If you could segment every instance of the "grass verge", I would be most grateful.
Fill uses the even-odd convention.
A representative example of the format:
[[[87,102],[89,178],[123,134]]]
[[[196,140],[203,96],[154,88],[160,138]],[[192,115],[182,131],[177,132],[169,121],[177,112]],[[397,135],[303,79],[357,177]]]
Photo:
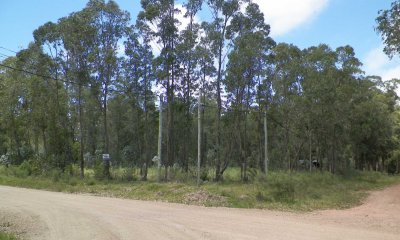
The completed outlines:
[[[16,236],[9,233],[0,232],[0,240],[17,240],[17,238],[15,237]]]
[[[400,176],[389,176],[385,174],[374,172],[353,172],[342,175],[334,175],[325,172],[303,173],[272,172],[266,177],[260,174],[256,176],[251,182],[245,183],[235,180],[238,169],[233,169],[226,173],[225,181],[220,183],[206,182],[197,187],[193,177],[182,180],[172,180],[166,183],[157,183],[151,178],[148,182],[119,180],[116,176],[112,181],[97,180],[91,175],[82,180],[77,177],[68,175],[46,176],[31,176],[15,174],[15,170],[0,167],[0,184],[4,185],[71,193],[89,193],[95,195],[131,199],[161,201],[208,206],[221,206],[225,207],[269,209],[291,211],[309,211],[325,209],[337,209],[348,208],[359,204],[369,191],[383,188],[400,182]]]

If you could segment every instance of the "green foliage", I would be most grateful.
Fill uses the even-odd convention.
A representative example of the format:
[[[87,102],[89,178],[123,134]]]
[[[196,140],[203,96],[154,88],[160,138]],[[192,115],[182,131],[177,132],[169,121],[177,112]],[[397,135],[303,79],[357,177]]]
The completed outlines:
[[[94,173],[94,177],[99,180],[103,179],[105,178],[104,173],[104,165],[102,161],[97,161],[96,160],[95,165],[93,169]]]
[[[14,235],[10,233],[8,233],[0,232],[0,240],[17,240],[17,237]]]
[[[383,10],[379,11],[379,15],[376,19],[377,25],[375,29],[379,33],[380,33],[385,44],[384,51],[391,59],[395,55],[399,54],[400,40],[396,36],[400,35],[399,28],[400,23],[399,18],[400,1],[393,1],[391,4],[391,9],[387,10]]]
[[[290,176],[284,175],[280,175],[279,180],[276,175],[272,178],[266,180],[269,182],[269,185],[272,189],[269,196],[272,200],[277,202],[294,203],[296,191],[298,188],[293,180]]]

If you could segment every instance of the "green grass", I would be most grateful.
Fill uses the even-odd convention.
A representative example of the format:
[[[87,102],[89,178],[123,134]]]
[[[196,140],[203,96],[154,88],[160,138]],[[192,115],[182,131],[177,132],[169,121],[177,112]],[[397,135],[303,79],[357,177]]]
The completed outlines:
[[[194,177],[184,174],[177,170],[171,172],[172,180],[166,183],[156,183],[155,178],[155,169],[151,169],[149,173],[149,181],[127,181],[125,176],[127,172],[138,175],[137,171],[127,171],[119,169],[113,171],[113,180],[109,181],[95,179],[93,171],[87,171],[86,179],[82,180],[77,177],[57,172],[50,173],[45,176],[28,176],[15,167],[6,169],[0,166],[0,184],[5,185],[48,190],[53,191],[75,193],[89,193],[100,196],[106,196],[131,199],[152,200],[209,206],[219,206],[241,208],[249,208],[272,209],[290,211],[308,211],[334,208],[338,209],[347,208],[357,205],[366,195],[369,190],[381,189],[393,184],[400,183],[400,176],[391,176],[375,172],[350,172],[343,175],[334,175],[325,172],[303,173],[272,172],[266,177],[261,174],[253,176],[252,182],[244,183],[238,181],[240,174],[239,169],[231,168],[224,176],[224,181],[220,183],[209,181],[197,186]]]
[[[17,238],[15,237],[16,236],[8,233],[0,232],[0,240],[17,240]]]

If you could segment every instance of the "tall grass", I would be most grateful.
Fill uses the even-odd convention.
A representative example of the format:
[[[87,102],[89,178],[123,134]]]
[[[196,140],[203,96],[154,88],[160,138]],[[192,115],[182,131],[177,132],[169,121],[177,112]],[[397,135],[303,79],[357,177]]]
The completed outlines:
[[[80,179],[78,174],[64,173],[54,170],[42,175],[30,175],[22,169],[17,167],[4,168],[0,166],[0,184],[6,185],[67,192],[78,192],[91,193],[95,195],[147,200],[158,200],[181,203],[197,204],[209,206],[221,206],[243,208],[260,208],[296,211],[309,211],[318,209],[337,208],[347,208],[358,204],[366,195],[366,191],[373,189],[379,189],[395,183],[400,183],[400,177],[374,172],[366,172],[350,171],[337,176],[326,172],[271,172],[266,176],[256,171],[251,172],[251,181],[244,183],[240,181],[240,168],[229,168],[224,175],[224,182],[212,182],[213,169],[204,170],[202,174],[203,184],[197,186],[194,171],[186,173],[173,168],[170,172],[170,178],[168,182],[156,183],[156,169],[150,167],[148,175],[148,181],[139,181],[139,169],[128,169],[120,168],[112,170],[112,180],[101,180],[97,179],[93,170],[87,170],[85,179]]]

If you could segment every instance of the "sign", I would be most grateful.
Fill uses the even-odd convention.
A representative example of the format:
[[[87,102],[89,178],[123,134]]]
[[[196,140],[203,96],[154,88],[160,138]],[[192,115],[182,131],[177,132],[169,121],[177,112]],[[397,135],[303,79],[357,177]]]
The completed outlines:
[[[110,155],[108,154],[102,154],[102,157],[104,161],[109,161],[110,159]]]

